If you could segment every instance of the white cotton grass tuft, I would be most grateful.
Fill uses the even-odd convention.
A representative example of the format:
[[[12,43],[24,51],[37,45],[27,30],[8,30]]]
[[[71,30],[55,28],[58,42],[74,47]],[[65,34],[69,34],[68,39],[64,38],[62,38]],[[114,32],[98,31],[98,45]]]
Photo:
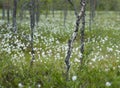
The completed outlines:
[[[19,83],[18,86],[19,88],[23,88],[23,84],[21,83]]]
[[[73,81],[77,80],[77,76],[72,76],[72,81]]]
[[[110,82],[106,82],[106,84],[104,84],[108,87],[112,85],[111,84]]]
[[[39,88],[42,86],[39,84],[36,86]]]

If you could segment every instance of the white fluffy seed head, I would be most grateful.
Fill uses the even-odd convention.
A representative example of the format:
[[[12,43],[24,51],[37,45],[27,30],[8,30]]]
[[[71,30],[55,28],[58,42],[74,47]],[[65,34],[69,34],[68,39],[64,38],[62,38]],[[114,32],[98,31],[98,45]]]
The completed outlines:
[[[112,85],[111,84],[110,82],[106,82],[106,86],[108,87]]]
[[[19,83],[18,86],[19,88],[23,88],[23,84],[21,83]]]
[[[77,80],[77,76],[72,76],[72,80],[74,81]]]

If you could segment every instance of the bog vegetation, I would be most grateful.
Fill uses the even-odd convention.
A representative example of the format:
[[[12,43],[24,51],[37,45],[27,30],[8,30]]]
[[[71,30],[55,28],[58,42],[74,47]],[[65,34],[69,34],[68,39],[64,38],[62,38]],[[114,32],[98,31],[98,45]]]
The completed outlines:
[[[75,27],[76,17],[74,11],[68,10],[66,18],[65,19],[64,11],[58,10],[54,12],[54,18],[51,10],[46,18],[44,11],[40,15],[38,24],[37,22],[33,28],[33,25],[33,23],[30,29],[30,22],[34,20],[29,21],[32,16],[29,16],[28,10],[21,21],[18,15],[16,17],[17,25],[14,26],[13,27],[12,20],[12,15],[9,19],[9,24],[7,18],[2,19],[2,12],[0,9],[0,88],[119,88],[120,86],[120,28],[120,12],[116,11],[96,11],[95,14],[94,20],[90,21],[90,12],[86,11],[85,19],[84,42],[84,52],[82,55],[80,51],[81,43],[81,31],[79,30],[75,40],[72,48],[72,52],[70,58],[70,63],[71,65],[68,73],[66,75],[66,68],[65,59],[69,47],[68,42],[73,32]],[[83,61],[82,66],[80,59],[84,53]],[[16,26],[17,32],[13,31],[15,26]],[[81,29],[82,24],[80,24]],[[30,64],[32,60],[32,65]]]

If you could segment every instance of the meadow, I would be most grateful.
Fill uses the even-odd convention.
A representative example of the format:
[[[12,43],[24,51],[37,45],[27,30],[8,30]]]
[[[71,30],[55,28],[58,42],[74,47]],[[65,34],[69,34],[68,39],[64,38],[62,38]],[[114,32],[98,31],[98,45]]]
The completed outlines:
[[[50,14],[47,18],[43,15],[40,16],[40,20],[39,24],[35,27],[34,32],[34,43],[35,59],[33,65],[34,66],[30,66],[31,56],[30,33],[30,28],[29,15],[25,16],[25,18],[21,21],[17,17],[17,23],[18,33],[14,34],[12,31],[12,21],[8,26],[6,21],[0,19],[0,88],[120,88],[120,13],[111,11],[106,12],[102,11],[100,12],[96,12],[96,15],[92,24],[91,28],[93,29],[89,30],[89,12],[86,13],[85,41],[84,63],[82,67],[80,65],[80,30],[77,37],[74,43],[73,51],[70,59],[71,67],[69,73],[69,80],[66,80],[66,66],[64,61],[67,53],[68,45],[68,40],[73,32],[76,19],[73,12],[68,12],[68,14],[65,26],[64,27],[63,20],[63,15],[61,15],[57,11],[54,18]]]

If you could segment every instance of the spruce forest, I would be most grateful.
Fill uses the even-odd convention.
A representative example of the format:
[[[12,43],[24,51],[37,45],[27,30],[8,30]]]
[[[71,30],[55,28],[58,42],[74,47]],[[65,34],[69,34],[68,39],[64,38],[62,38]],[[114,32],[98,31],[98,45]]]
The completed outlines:
[[[120,0],[0,0],[0,88],[120,88]]]

